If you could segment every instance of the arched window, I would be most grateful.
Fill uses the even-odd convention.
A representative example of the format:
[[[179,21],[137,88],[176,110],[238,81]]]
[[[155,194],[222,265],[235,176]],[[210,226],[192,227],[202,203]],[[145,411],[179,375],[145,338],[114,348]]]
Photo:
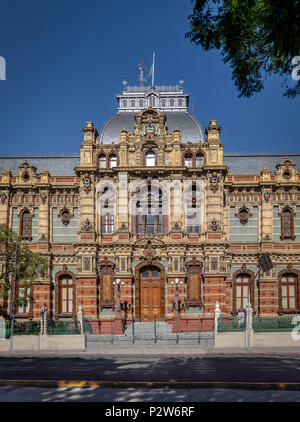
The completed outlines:
[[[135,100],[131,100],[131,104],[130,102],[131,106],[131,108],[134,108],[135,106]]]
[[[143,107],[143,101],[141,98],[139,101],[139,107]]]
[[[203,166],[204,159],[204,155],[202,154],[197,154],[196,157],[196,167],[199,168]]]
[[[162,107],[165,107],[166,106],[166,102],[165,99],[162,99],[161,104]]]
[[[58,303],[57,301],[58,309],[57,308],[58,314],[65,316],[72,316],[75,312],[75,290],[74,281],[72,276],[68,274],[63,274],[58,277]]]
[[[193,159],[193,158],[192,154],[189,153],[185,155],[184,158],[184,165],[189,168],[192,167]]]
[[[233,304],[232,308],[233,313],[238,313],[239,309],[241,308],[246,311],[248,301],[248,297],[249,287],[250,283],[254,276],[253,272],[242,268],[242,271],[238,271],[233,274],[233,295],[232,300],[233,298],[232,304]],[[255,300],[254,296],[255,288],[253,282],[251,286],[250,297],[251,304],[253,311],[254,309]]]
[[[109,167],[112,168],[117,166],[117,156],[115,154],[111,154],[109,157]]]
[[[182,107],[183,101],[184,100],[180,99],[178,101],[178,106],[181,107]]]
[[[282,211],[281,216],[281,240],[288,239],[294,240],[295,239],[294,230],[294,216],[292,211],[290,208],[286,208]]]
[[[123,100],[123,107],[126,108],[127,108],[127,100]]]
[[[162,189],[154,188],[154,191],[151,190],[151,185],[148,185],[147,191],[143,198],[141,198],[144,205],[141,207],[140,201],[137,201],[135,206],[137,211],[136,218],[136,223],[132,226],[135,226],[137,233],[142,234],[148,233],[155,234],[162,234],[165,232],[167,223],[167,216],[163,212],[163,196]]]
[[[21,214],[20,219],[20,236],[23,240],[24,239],[30,240],[32,235],[32,217],[29,211],[25,209]]]
[[[170,107],[174,107],[174,99],[171,99],[170,102]]]
[[[288,270],[284,270],[279,273],[279,290],[278,294],[279,298],[279,313],[294,313],[300,311],[299,296],[299,291],[298,293],[299,285],[299,272],[293,270],[288,266]]]
[[[106,155],[103,154],[99,156],[99,168],[106,168],[107,164],[107,160]]]
[[[148,151],[145,155],[146,166],[155,166],[156,156],[154,151],[150,150],[151,151]]]

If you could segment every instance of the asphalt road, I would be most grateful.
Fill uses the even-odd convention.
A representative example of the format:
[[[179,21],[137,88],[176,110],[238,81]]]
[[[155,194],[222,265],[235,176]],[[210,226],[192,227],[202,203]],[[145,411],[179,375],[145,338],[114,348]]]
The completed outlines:
[[[100,403],[115,402],[123,404],[136,402],[145,404],[150,402],[169,403],[178,402],[186,404],[191,402],[194,403],[203,403],[238,402],[242,403],[249,402],[272,403],[287,402],[291,403],[300,402],[300,391],[253,390],[239,389],[222,389],[218,388],[214,389],[196,388],[188,389],[182,388],[178,389],[174,388],[115,388],[91,387],[85,388],[75,387],[53,388],[21,387],[4,386],[6,387],[0,387],[0,401],[3,408],[3,403],[22,402],[22,403],[37,402],[41,403],[66,402],[70,403],[83,402],[87,403],[94,402]],[[203,414],[203,407],[197,406],[198,410]],[[50,408],[40,410],[48,412]],[[73,409],[74,415],[79,409]],[[212,409],[215,415],[217,409]]]
[[[72,381],[76,380],[97,381],[152,382],[251,382],[300,383],[300,358],[287,356],[279,357],[259,357],[255,356],[235,357],[206,357],[112,357],[108,358],[90,357],[17,357],[0,357],[0,380],[61,380]]]

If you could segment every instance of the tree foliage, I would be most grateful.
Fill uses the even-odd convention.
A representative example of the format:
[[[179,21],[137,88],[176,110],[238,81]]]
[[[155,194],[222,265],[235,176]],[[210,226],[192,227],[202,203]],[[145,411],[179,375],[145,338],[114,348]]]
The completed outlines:
[[[291,74],[294,67],[291,60],[296,56],[300,56],[300,0],[191,0],[194,4],[193,14],[189,16],[190,30],[186,35],[192,42],[203,47],[206,51],[214,48],[220,50],[225,63],[229,62],[232,68],[232,78],[239,91],[239,96],[248,97],[263,89],[265,79],[272,74],[278,74],[282,77],[286,90],[284,95],[293,98],[300,94],[300,80],[297,82],[292,79]],[[293,84],[289,88],[288,81]]]
[[[7,300],[8,295],[14,275],[15,263],[15,257],[16,245],[18,245],[18,249],[16,271],[16,280],[27,286],[37,283],[37,278],[45,277],[48,266],[47,260],[40,255],[31,251],[26,243],[23,242],[18,235],[4,224],[0,224],[0,296]],[[16,303],[26,305],[27,299],[16,298]]]

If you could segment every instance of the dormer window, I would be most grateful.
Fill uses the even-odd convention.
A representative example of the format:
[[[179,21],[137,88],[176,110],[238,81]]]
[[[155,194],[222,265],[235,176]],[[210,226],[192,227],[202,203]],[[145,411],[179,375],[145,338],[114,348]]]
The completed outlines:
[[[112,168],[116,167],[117,165],[117,156],[115,154],[111,154],[113,155],[110,155],[109,160],[109,167]]]
[[[156,158],[155,152],[150,150],[150,151],[147,152],[145,156],[146,160],[146,166],[155,166],[155,162]]]
[[[192,154],[186,154],[184,158],[184,162],[185,166],[189,168],[193,166],[192,165],[193,158]]]
[[[106,168],[106,156],[103,154],[99,156],[99,168]]]
[[[203,166],[204,158],[203,154],[197,154],[196,157],[196,167],[199,168]]]

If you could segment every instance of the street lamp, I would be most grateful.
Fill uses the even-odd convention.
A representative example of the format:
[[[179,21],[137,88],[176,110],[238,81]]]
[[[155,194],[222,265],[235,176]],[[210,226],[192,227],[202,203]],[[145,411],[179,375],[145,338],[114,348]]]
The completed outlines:
[[[180,288],[178,287],[184,285],[182,284],[184,283],[177,278],[176,277],[175,282],[172,279],[171,284],[173,287],[175,283],[175,286],[175,316],[178,317],[179,315],[179,303],[178,299],[179,295],[178,290]]]
[[[124,284],[124,282],[121,282],[119,278],[115,281],[113,281],[113,285],[117,287],[117,318],[121,318],[120,307],[120,286],[123,286]]]

